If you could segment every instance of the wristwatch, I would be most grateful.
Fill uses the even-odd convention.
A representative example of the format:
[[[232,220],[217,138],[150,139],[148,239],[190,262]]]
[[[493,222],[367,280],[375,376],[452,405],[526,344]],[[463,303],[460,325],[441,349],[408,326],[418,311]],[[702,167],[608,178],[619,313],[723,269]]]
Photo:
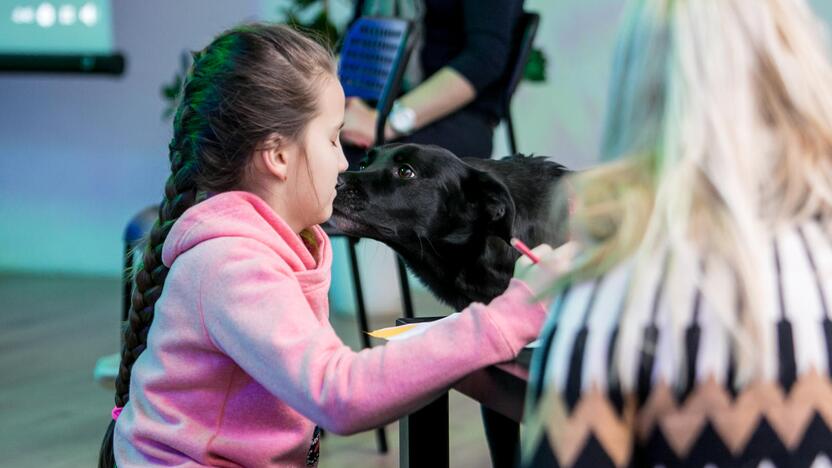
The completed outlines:
[[[403,105],[398,100],[393,103],[391,111],[388,117],[388,123],[393,130],[400,136],[406,136],[413,132],[415,128],[416,118],[416,114],[414,110]]]

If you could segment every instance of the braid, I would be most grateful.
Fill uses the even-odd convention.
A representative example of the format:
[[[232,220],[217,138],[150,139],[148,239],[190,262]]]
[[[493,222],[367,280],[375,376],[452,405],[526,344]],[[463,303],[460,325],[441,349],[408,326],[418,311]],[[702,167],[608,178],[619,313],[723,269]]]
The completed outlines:
[[[119,371],[115,381],[115,405],[122,408],[129,400],[129,387],[133,364],[146,347],[148,332],[154,317],[156,302],[161,295],[169,268],[162,263],[163,245],[172,226],[183,213],[197,202],[196,159],[192,151],[181,152],[176,146],[176,136],[170,146],[171,173],[165,185],[165,196],[159,208],[158,218],[149,234],[144,250],[142,263],[135,275],[135,284],[131,298],[131,307],[123,332],[123,343]],[[99,459],[99,468],[115,468],[115,462],[112,443],[115,421],[112,420],[105,435]]]
[[[170,153],[171,173],[165,185],[165,197],[159,208],[159,216],[150,233],[143,255],[143,262],[135,277],[135,286],[131,300],[131,307],[124,333],[124,341],[119,372],[116,382],[115,406],[124,406],[129,399],[129,387],[132,365],[146,347],[147,333],[154,317],[155,303],[161,295],[168,269],[162,262],[162,251],[164,242],[172,226],[183,212],[195,204],[197,191],[195,180],[195,161],[193,157],[187,157],[172,144]]]

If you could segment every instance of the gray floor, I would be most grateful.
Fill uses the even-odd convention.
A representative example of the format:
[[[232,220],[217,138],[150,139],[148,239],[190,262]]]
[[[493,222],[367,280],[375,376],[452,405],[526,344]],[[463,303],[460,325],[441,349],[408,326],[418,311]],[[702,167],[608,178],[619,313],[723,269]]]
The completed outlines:
[[[99,444],[113,404],[112,387],[93,382],[92,371],[97,357],[117,351],[120,283],[118,279],[20,276],[0,275],[0,429],[0,466],[20,468],[37,467],[90,467],[96,464]],[[477,404],[453,391],[451,397],[451,467],[483,467],[489,464]],[[386,456],[376,454],[374,433],[364,433],[349,437],[326,436],[322,445],[321,467],[398,467],[397,424],[387,428],[392,451]],[[359,341],[355,323],[349,318],[334,317],[334,326],[345,342],[355,347]],[[438,315],[435,311],[446,311],[425,294],[416,294],[417,315]],[[394,317],[378,317],[370,327],[388,326]]]

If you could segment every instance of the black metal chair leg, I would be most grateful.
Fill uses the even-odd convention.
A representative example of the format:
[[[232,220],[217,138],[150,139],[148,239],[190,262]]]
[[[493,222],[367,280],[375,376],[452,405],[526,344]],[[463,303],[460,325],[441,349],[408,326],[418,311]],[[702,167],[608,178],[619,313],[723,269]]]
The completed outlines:
[[[414,312],[406,267],[400,256],[396,256],[400,286],[400,291],[404,317],[409,318],[414,318]]]
[[[513,155],[517,154],[517,148],[514,127],[513,122],[510,111],[507,111],[505,118],[506,126],[507,131],[509,139],[509,148],[512,156]]]
[[[518,423],[482,405],[481,410],[483,423],[492,463],[493,468],[512,468],[518,466],[519,458],[519,446],[520,428]]]
[[[359,239],[348,236],[348,248],[354,285],[356,308],[356,313],[360,328],[359,332],[363,347],[367,348],[371,347],[369,336],[367,333],[369,329],[364,300],[362,287],[358,267],[356,247]],[[380,453],[388,453],[388,448],[385,427],[381,427],[376,430],[377,448]]]
[[[359,325],[362,344],[365,349],[371,346],[368,333],[369,327],[365,306],[363,294],[363,289],[360,276],[357,259],[356,247],[358,240],[357,238],[348,237],[348,248],[353,279],[356,308],[356,313]]]

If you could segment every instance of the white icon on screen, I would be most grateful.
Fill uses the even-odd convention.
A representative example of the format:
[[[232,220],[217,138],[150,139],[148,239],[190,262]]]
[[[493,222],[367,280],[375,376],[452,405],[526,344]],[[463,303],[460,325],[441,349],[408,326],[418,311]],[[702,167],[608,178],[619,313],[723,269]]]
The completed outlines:
[[[38,6],[36,13],[36,21],[38,25],[44,28],[48,28],[53,26],[56,20],[56,9],[52,4],[48,3],[43,3]]]
[[[95,4],[90,2],[83,5],[80,9],[78,13],[78,19],[85,25],[89,27],[93,26],[97,23],[98,19],[98,10]]]
[[[76,9],[74,5],[66,4],[60,7],[58,11],[58,20],[60,24],[65,25],[73,25],[76,21]]]
[[[35,12],[34,8],[30,7],[21,7],[15,7],[12,11],[11,19],[14,24],[32,24],[35,20]]]

